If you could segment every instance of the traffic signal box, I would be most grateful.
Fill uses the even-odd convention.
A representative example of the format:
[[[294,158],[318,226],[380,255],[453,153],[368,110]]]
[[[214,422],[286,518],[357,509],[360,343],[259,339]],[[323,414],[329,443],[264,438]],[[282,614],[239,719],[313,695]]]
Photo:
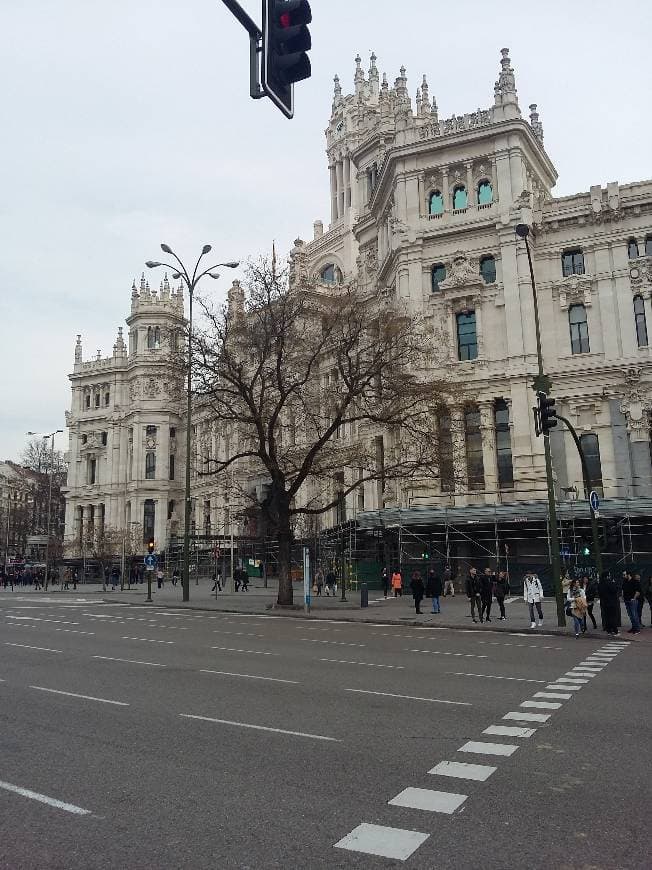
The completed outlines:
[[[155,547],[155,542],[153,538],[148,539],[147,547],[147,551],[150,555],[154,553]]]
[[[542,434],[547,434],[551,428],[557,426],[558,422],[555,407],[556,402],[554,398],[549,398],[544,392],[537,392],[537,405],[534,409],[535,421],[535,430],[537,437]]]
[[[309,78],[311,74],[311,63],[306,52],[311,49],[311,35],[307,26],[312,20],[311,8],[307,0],[263,0],[262,47],[261,81],[263,90],[289,119],[294,115],[293,83]]]

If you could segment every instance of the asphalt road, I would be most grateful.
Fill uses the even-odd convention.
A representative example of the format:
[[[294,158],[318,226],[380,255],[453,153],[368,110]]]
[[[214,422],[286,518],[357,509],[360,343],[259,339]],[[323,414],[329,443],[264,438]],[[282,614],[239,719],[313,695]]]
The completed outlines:
[[[650,778],[651,645],[622,634],[617,645],[603,638],[567,638],[536,633],[500,633],[347,623],[135,607],[74,598],[54,600],[34,594],[0,593],[0,868],[39,868],[284,868],[572,868],[649,868]]]

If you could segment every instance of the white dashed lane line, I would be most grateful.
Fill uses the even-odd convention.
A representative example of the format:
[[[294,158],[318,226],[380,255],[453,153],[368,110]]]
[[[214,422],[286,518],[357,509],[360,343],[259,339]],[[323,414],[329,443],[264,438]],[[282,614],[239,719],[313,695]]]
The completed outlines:
[[[250,650],[235,648],[227,648],[216,646],[214,646],[210,649],[221,651],[225,651],[237,653],[258,655],[271,656],[278,656],[281,654],[266,651]]]
[[[465,657],[480,658],[484,659],[488,658],[489,655],[456,653],[447,651],[441,651],[417,649],[405,649],[402,651],[432,655],[439,655],[457,657]]]
[[[472,706],[471,702],[464,702],[407,695],[382,692],[350,688],[345,688],[345,691],[353,693],[387,697],[401,699],[435,703],[447,705],[466,706]]]
[[[471,780],[485,782],[498,768],[494,766],[459,762],[443,761],[438,764],[428,772],[430,774]]]
[[[456,751],[460,752],[498,756],[510,756],[519,749],[518,745],[508,744],[500,744],[487,742],[473,741],[469,741]]]
[[[123,663],[130,663],[149,666],[166,668],[167,665],[159,663],[155,663],[137,660],[129,660],[121,658],[111,657],[98,655],[94,655],[91,657],[95,659],[102,660],[113,661]]]
[[[321,741],[334,742],[343,742],[339,739],[327,736],[270,727],[253,724],[221,719],[198,715],[180,713],[179,716],[183,718],[202,721],[260,731],[312,739]]]
[[[121,639],[124,639],[137,641],[154,643],[165,644],[169,645],[176,643],[173,641],[161,640],[157,639],[147,638],[143,638],[126,636],[122,636]]]
[[[32,685],[30,685],[29,688],[43,692],[82,699],[113,705],[126,707],[131,705],[129,703],[119,701],[100,698],[97,697],[49,688]]]
[[[4,781],[0,781],[0,788],[4,790],[18,795],[76,815],[90,815],[91,811],[80,807],[39,793]]]
[[[64,652],[62,650],[47,648],[41,648],[39,647],[16,643],[5,642],[5,645],[13,647],[17,647],[32,650],[43,651],[60,654]]]
[[[547,682],[546,680],[542,680],[534,679],[503,676],[482,674],[458,672],[448,672],[448,675],[471,677],[489,679],[495,679],[513,681],[518,681],[541,684]]]
[[[388,669],[405,669],[405,666],[383,664],[346,660],[336,660],[324,658],[320,658],[318,661],[332,663],[340,663],[372,667]]]
[[[426,811],[453,814],[465,802],[468,796],[466,795],[412,787],[408,787],[387,803],[391,805]]]
[[[242,678],[288,684],[298,685],[299,681],[256,675],[247,674],[232,672],[227,672],[208,669],[200,669],[200,673],[204,673]]]

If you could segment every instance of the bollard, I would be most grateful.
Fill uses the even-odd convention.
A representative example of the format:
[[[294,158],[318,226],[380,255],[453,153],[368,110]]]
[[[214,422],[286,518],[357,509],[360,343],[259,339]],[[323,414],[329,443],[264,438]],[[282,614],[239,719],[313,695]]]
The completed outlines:
[[[368,607],[368,588],[367,583],[362,583],[360,593],[360,605],[362,609]]]

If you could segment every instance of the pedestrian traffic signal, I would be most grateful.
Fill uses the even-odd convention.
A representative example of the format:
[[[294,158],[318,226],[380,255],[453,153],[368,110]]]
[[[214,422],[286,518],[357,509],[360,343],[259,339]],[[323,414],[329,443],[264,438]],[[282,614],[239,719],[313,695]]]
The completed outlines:
[[[544,392],[537,392],[537,405],[534,409],[535,419],[535,430],[537,437],[542,434],[547,434],[551,428],[556,427],[558,422],[555,407],[556,402],[554,398],[549,398]]]
[[[311,74],[311,64],[306,52],[311,49],[311,36],[307,25],[313,20],[310,5],[306,0],[263,0],[262,43],[261,81],[263,90],[289,119],[294,115],[293,92],[293,83],[309,78]]]
[[[147,546],[147,550],[150,555],[154,553],[155,546],[155,542],[153,537],[148,540]]]
[[[429,560],[429,553],[427,552],[422,552],[421,556],[422,558],[422,560]]]
[[[589,556],[590,554],[590,549],[588,545],[584,544],[582,547],[581,551],[581,555],[584,556]]]

